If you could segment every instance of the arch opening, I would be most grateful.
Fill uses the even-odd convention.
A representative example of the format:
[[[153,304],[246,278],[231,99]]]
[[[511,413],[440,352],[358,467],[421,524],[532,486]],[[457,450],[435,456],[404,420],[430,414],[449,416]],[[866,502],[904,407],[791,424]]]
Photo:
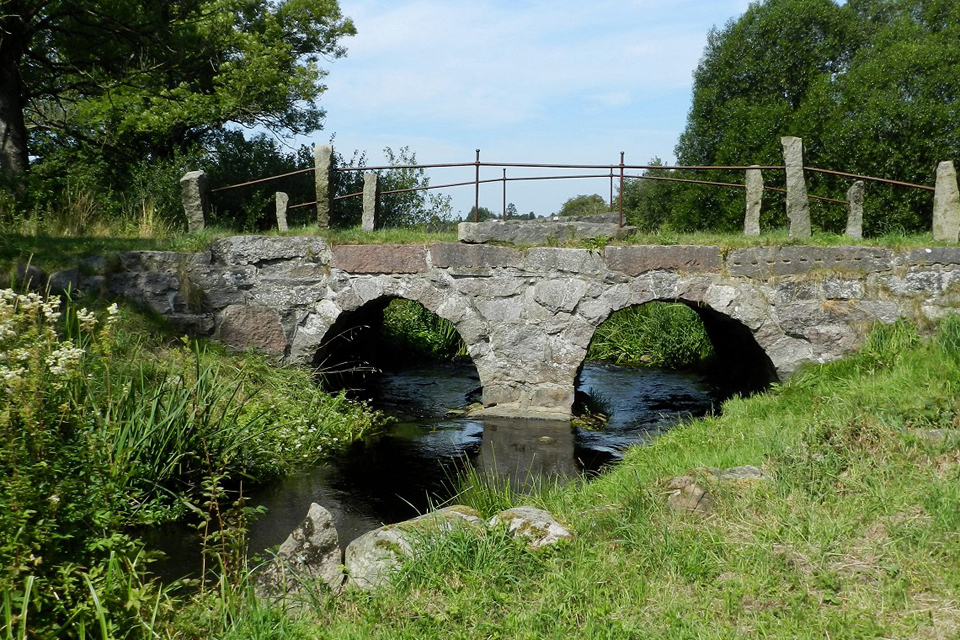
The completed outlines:
[[[371,301],[355,310],[343,313],[327,332],[325,340],[315,355],[313,363],[325,388],[332,391],[348,389],[368,398],[382,382],[384,374],[434,365],[448,367],[449,375],[468,376],[477,383],[470,390],[470,398],[479,397],[479,377],[465,345],[454,324],[429,311],[419,302],[395,296],[386,296]],[[425,395],[429,395],[432,389],[424,389]]]
[[[604,418],[605,389],[588,386],[590,375],[584,376],[584,367],[589,363],[600,363],[657,370],[697,377],[710,387],[714,405],[734,395],[749,395],[765,389],[778,379],[773,363],[757,342],[749,328],[739,321],[698,302],[677,299],[650,301],[616,310],[597,328],[576,377],[577,394],[574,409],[575,415],[590,416],[599,411]],[[682,398],[675,403],[680,406],[684,402]]]

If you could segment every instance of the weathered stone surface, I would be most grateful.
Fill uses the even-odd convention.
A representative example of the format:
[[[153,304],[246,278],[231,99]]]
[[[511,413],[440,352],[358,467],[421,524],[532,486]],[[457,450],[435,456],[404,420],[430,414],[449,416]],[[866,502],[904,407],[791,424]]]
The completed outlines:
[[[32,264],[18,264],[14,269],[12,286],[17,287],[25,286],[31,290],[38,291],[45,289],[48,281],[48,275],[40,268]]]
[[[583,280],[570,278],[547,280],[536,283],[533,288],[533,297],[536,302],[553,313],[562,312],[571,312],[582,299],[588,286]]]
[[[206,178],[203,171],[193,171],[184,175],[180,180],[183,209],[187,220],[188,232],[192,233],[202,231],[205,226],[204,212],[206,207]]]
[[[889,250],[864,247],[812,247],[790,246],[777,247],[769,246],[733,250],[729,253],[726,262],[726,270],[730,275],[760,278],[807,273],[817,269],[848,270],[864,273],[891,270],[893,263],[893,254]]]
[[[719,246],[686,246],[682,245],[668,246],[650,245],[648,246],[607,246],[604,251],[604,258],[608,269],[634,276],[650,271],[659,270],[710,272],[719,272],[721,265],[721,256]]]
[[[507,525],[510,534],[527,539],[527,546],[536,549],[556,544],[563,540],[573,540],[573,534],[559,523],[552,514],[544,510],[530,506],[522,506],[503,511],[489,520],[489,526],[494,527],[503,523]]]
[[[601,253],[584,249],[536,247],[524,251],[524,267],[526,271],[542,273],[565,272],[578,274],[597,275],[606,272],[606,266]]]
[[[759,222],[762,203],[762,198],[764,187],[762,173],[760,169],[747,169],[745,178],[746,196],[746,207],[744,227],[744,234],[747,236],[760,236],[760,226]]]
[[[479,270],[487,270],[493,268],[522,268],[524,263],[523,253],[516,249],[507,247],[478,245],[469,245],[454,243],[435,243],[430,246],[430,252],[432,263],[435,268],[451,269],[457,272],[469,272]]]
[[[848,190],[846,195],[847,201],[848,218],[845,231],[846,235],[857,240],[862,239],[863,210],[864,190],[865,188],[863,180],[856,180]]]
[[[52,274],[48,277],[47,287],[50,293],[54,295],[61,295],[68,292],[75,297],[78,293],[80,282],[80,275],[78,269],[70,269],[59,271]]]
[[[332,145],[314,145],[315,182],[317,217],[317,223],[320,228],[329,228],[330,214],[332,204],[333,190],[331,186],[334,166]]]
[[[693,477],[685,475],[672,478],[665,483],[664,490],[667,494],[667,505],[673,511],[681,513],[694,513],[700,515],[707,515],[713,512],[713,500],[707,491],[698,485]]]
[[[332,266],[350,273],[421,273],[427,271],[427,251],[425,247],[413,245],[337,245],[332,248]]]
[[[331,256],[328,244],[322,237],[275,237],[253,236],[238,236],[220,239],[214,242],[211,248],[212,257],[216,264],[231,265],[254,265],[296,258],[323,264],[329,262]]]
[[[960,265],[960,247],[935,247],[913,250],[908,253],[900,260],[900,264],[920,266],[931,265]]]
[[[625,237],[635,232],[633,227],[619,227],[615,224],[590,222],[489,220],[480,223],[462,222],[458,225],[458,241],[467,243],[501,242],[524,245],[540,245],[552,242],[560,242],[600,238],[608,239]]]
[[[457,526],[483,528],[483,522],[475,510],[464,506],[452,506],[397,524],[384,526],[359,537],[349,544],[345,552],[344,562],[348,578],[347,585],[364,590],[372,590],[385,584],[400,565],[401,559],[414,553],[417,541],[431,535],[438,535]]]
[[[335,592],[339,592],[345,578],[341,563],[341,552],[338,535],[331,514],[319,504],[312,503],[304,520],[288,537],[279,548],[275,558],[258,574],[256,580],[257,592],[263,597],[287,597],[299,592],[304,582],[319,580]]]
[[[252,348],[267,355],[282,356],[286,349],[286,340],[278,312],[270,307],[239,305],[230,305],[221,313],[218,331],[219,340],[229,346],[239,349]]]
[[[728,468],[718,473],[719,479],[724,480],[736,481],[749,480],[770,480],[769,476],[761,469],[755,466],[749,465]]]
[[[122,269],[135,272],[150,272],[163,270],[192,269],[198,266],[210,265],[211,259],[211,252],[187,253],[163,251],[134,251],[118,254],[118,260]]]
[[[380,190],[378,176],[377,172],[365,172],[362,200],[362,215],[361,226],[362,230],[368,232],[373,231],[376,226],[379,217],[380,197]]]
[[[789,224],[789,234],[791,238],[805,239],[811,237],[811,227],[809,206],[803,168],[803,152],[802,139],[790,136],[781,137],[786,169],[786,211]]]
[[[275,197],[277,223],[279,232],[284,232],[288,231],[287,214],[287,210],[289,199],[288,193],[280,192],[276,192]]]
[[[933,217],[933,234],[934,240],[942,241],[957,242],[960,231],[960,191],[958,187],[957,174],[952,160],[939,163],[937,167]]]

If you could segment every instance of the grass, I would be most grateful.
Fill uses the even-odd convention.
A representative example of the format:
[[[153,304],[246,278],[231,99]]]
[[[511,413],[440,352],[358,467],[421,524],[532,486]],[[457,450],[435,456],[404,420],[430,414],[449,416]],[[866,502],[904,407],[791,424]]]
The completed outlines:
[[[323,638],[833,638],[953,638],[960,634],[960,439],[932,440],[925,430],[935,428],[960,436],[960,319],[946,319],[935,338],[924,342],[906,323],[878,327],[860,354],[832,364],[808,367],[766,395],[728,401],[721,416],[692,421],[670,431],[649,446],[630,449],[623,463],[601,477],[526,498],[550,509],[577,534],[574,543],[535,553],[497,530],[482,533],[461,531],[436,539],[406,565],[390,587],[375,593],[328,597],[301,617]],[[674,513],[666,506],[663,479],[691,471],[714,498],[714,511],[706,517]],[[761,465],[771,480],[724,482],[697,468]],[[497,509],[503,504],[503,495],[494,495]]]

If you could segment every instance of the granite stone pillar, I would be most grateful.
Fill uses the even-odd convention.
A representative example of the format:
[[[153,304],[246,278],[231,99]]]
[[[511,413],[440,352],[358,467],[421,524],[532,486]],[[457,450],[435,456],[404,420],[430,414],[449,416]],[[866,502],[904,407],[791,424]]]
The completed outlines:
[[[857,240],[862,238],[863,207],[864,193],[864,181],[858,180],[848,189],[846,196],[847,200],[848,218],[845,232],[847,236]]]
[[[789,224],[789,237],[794,238],[806,239],[811,237],[811,230],[810,213],[804,176],[802,138],[786,136],[781,138],[786,169],[786,211]]]
[[[288,194],[281,192],[276,192],[276,210],[278,230],[282,232],[288,231],[287,210],[289,198]]]
[[[933,218],[933,234],[934,240],[942,240],[957,243],[960,230],[960,192],[958,188],[957,174],[952,160],[939,163],[937,168]]]
[[[368,172],[364,174],[362,225],[362,231],[373,231],[376,227],[379,215],[380,185],[377,172]]]
[[[317,221],[319,228],[330,228],[330,214],[332,209],[333,185],[333,145],[315,145],[314,150]]]
[[[182,192],[182,203],[187,221],[188,233],[202,231],[205,226],[204,212],[207,204],[206,179],[203,171],[195,171],[186,173],[180,180]]]
[[[760,231],[759,220],[762,202],[762,197],[764,184],[761,170],[752,168],[746,170],[745,184],[746,188],[746,208],[744,228],[744,234],[747,236],[760,236]]]

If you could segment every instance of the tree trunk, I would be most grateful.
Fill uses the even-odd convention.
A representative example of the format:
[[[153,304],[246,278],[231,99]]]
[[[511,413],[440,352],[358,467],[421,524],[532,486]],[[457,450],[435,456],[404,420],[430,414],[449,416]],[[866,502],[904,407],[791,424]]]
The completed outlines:
[[[19,67],[24,50],[24,28],[22,7],[20,2],[13,2],[12,10],[20,7],[21,11],[11,11],[0,18],[0,175],[9,180],[16,180],[28,169],[27,135],[23,112],[24,102],[24,94]]]

